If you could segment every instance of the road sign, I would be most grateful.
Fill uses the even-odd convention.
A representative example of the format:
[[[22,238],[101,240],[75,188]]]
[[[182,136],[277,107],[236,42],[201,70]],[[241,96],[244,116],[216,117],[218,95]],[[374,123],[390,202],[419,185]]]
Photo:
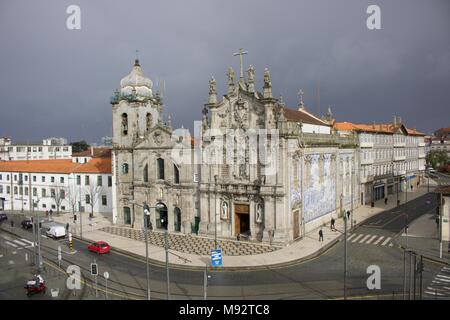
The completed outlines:
[[[106,272],[104,272],[104,277],[105,279],[109,279],[109,274],[106,270]]]
[[[91,263],[90,265],[91,275],[96,276],[98,275],[98,267],[97,263]]]
[[[213,249],[215,250],[211,250],[211,265],[215,267],[223,266],[222,265],[222,253],[221,249]]]

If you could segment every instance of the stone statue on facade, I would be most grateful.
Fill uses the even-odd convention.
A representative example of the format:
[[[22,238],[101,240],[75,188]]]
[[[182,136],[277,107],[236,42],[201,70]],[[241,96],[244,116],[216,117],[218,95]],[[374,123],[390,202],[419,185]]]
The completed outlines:
[[[263,205],[262,203],[258,203],[256,209],[256,223],[262,223],[263,221],[264,210]]]
[[[221,219],[225,220],[228,219],[229,212],[228,203],[225,201],[222,202],[221,215]]]

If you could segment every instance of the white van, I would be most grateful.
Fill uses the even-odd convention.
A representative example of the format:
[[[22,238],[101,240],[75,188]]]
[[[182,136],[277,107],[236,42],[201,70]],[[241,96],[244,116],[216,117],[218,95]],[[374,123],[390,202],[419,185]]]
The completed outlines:
[[[50,226],[46,231],[46,235],[51,238],[55,239],[62,238],[66,236],[66,230],[64,226],[60,225],[53,225],[55,226]]]

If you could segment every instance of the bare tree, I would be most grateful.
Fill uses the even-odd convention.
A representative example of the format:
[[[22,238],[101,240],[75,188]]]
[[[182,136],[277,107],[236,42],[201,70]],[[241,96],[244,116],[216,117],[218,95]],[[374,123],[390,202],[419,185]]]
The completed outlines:
[[[88,204],[90,205],[91,209],[90,217],[93,218],[94,216],[94,207],[97,202],[98,202],[99,196],[103,190],[103,187],[99,186],[90,185],[86,187],[85,188],[85,192],[89,197],[89,202]]]
[[[80,196],[78,190],[79,188],[75,187],[77,186],[72,185],[69,189],[66,194],[67,196],[67,200],[69,204],[71,207],[73,216],[75,216],[75,209],[77,205],[79,196]],[[80,200],[81,202],[81,199]]]
[[[51,196],[54,200],[56,205],[57,213],[57,215],[59,215],[61,204],[64,199],[65,201],[66,195],[66,188],[57,184],[55,184],[53,189],[51,189]]]

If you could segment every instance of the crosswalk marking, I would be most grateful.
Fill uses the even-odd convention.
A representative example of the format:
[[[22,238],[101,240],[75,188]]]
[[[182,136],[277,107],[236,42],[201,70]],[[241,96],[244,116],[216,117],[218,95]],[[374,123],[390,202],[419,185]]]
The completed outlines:
[[[384,236],[381,236],[378,240],[374,242],[374,245],[376,245],[384,239]]]
[[[360,234],[355,238],[353,239],[352,243],[353,243],[359,240],[363,235],[364,234]]]
[[[426,291],[425,292],[426,294],[433,295],[433,296],[436,295],[440,296],[444,296],[445,295],[437,292],[432,291],[434,292]]]
[[[27,243],[32,246],[34,246],[34,243],[26,239],[19,239],[22,241]]]
[[[435,274],[434,278],[431,282],[429,287],[427,287],[428,291],[425,291],[425,294],[430,298],[443,297],[447,298],[450,297],[450,268],[448,267],[443,267],[439,272]]]
[[[349,235],[351,236],[347,238],[347,241],[349,241],[357,234],[351,234],[353,235]]]
[[[370,244],[376,237],[379,237],[377,235],[373,235],[366,243],[366,244]]]
[[[364,243],[370,236],[370,234],[365,236],[361,239],[362,240],[358,242],[360,243]]]
[[[19,240],[13,240],[13,242],[17,244],[22,246],[26,246],[28,244]]]
[[[8,241],[5,242],[5,243],[15,248],[19,247],[18,246],[18,245],[15,244]]]
[[[386,238],[386,240],[380,245],[385,246],[391,239],[391,237],[390,237]]]

